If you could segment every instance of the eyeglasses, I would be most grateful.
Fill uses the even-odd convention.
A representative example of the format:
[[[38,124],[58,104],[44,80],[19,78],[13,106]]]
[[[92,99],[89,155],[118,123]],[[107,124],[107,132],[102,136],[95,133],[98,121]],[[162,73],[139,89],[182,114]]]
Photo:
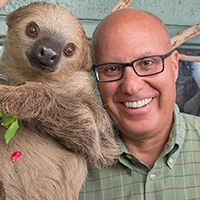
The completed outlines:
[[[171,55],[173,51],[170,51],[170,52],[164,55],[160,55],[146,56],[135,60],[131,62],[123,63],[115,62],[105,63],[97,65],[93,65],[93,68],[97,81],[102,82],[109,82],[116,81],[122,79],[124,72],[124,68],[128,66],[134,67],[133,68],[136,74],[140,77],[151,76],[157,74],[158,74],[164,71],[164,59],[165,59]]]

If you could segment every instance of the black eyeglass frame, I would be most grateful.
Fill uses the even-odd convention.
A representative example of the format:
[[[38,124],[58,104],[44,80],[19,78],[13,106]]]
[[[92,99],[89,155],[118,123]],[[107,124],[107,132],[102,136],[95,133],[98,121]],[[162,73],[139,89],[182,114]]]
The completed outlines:
[[[143,77],[150,76],[158,74],[164,71],[164,60],[172,54],[174,50],[173,50],[168,53],[163,55],[155,55],[142,57],[137,59],[130,62],[125,63],[115,62],[110,62],[97,65],[93,65],[93,67],[92,67],[97,81],[100,82],[110,82],[117,81],[121,79],[122,79],[124,72],[124,68],[128,66],[131,66],[136,74],[138,75],[136,76]],[[137,74],[139,73],[135,70],[134,63],[139,60],[147,58],[151,58],[154,57],[160,57],[162,61],[162,69],[158,72],[156,72],[152,74],[143,75]],[[122,73],[120,77],[116,79],[112,80],[100,80],[98,74],[97,67],[102,66],[107,64],[118,64],[122,66]]]

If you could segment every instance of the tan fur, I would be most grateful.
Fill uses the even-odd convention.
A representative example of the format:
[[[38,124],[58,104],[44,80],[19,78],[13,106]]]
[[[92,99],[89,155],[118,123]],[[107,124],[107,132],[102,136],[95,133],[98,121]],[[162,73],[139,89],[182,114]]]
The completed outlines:
[[[92,82],[89,74],[89,70],[92,64],[89,45],[82,27],[78,20],[68,11],[62,7],[46,3],[33,3],[15,11],[9,15],[7,19],[8,31],[5,43],[5,47],[0,64],[0,72],[8,77],[10,86],[0,85],[0,110],[19,117],[20,128],[10,142],[6,144],[4,138],[5,129],[0,127],[1,138],[0,139],[0,180],[3,184],[2,189],[5,193],[6,199],[21,200],[40,199],[55,200],[73,200],[78,199],[78,194],[87,174],[87,161],[98,167],[113,164],[118,154],[118,148],[114,140],[111,126],[107,114],[98,101],[95,96]],[[42,45],[44,41],[54,41],[58,50],[57,45],[61,50],[61,56],[56,64],[55,71],[49,71],[48,65],[45,70],[31,64],[28,58],[37,43]],[[38,26],[38,33],[35,37],[31,37],[27,34],[26,27],[31,22],[35,22]],[[64,55],[64,48],[68,43],[73,43],[75,47],[73,55],[69,56]],[[21,151],[22,155],[17,162],[12,162],[10,157],[14,151]]]

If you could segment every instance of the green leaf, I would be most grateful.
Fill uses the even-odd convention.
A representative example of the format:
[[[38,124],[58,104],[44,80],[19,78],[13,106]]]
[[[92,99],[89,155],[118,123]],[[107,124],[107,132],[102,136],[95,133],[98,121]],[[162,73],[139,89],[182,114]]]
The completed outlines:
[[[0,112],[0,118],[4,118],[7,114],[4,112]]]
[[[9,116],[5,118],[1,125],[7,128],[14,122],[16,121],[16,117],[14,116]]]
[[[5,135],[5,139],[7,145],[9,142],[14,136],[16,132],[19,127],[18,121],[15,117],[15,121],[13,121],[6,131]]]

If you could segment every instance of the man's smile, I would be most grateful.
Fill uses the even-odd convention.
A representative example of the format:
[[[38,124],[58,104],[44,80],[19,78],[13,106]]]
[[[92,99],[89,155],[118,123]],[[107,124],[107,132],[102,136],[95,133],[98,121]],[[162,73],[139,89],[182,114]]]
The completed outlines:
[[[125,107],[126,106],[128,108],[139,108],[143,107],[147,105],[151,102],[153,98],[146,98],[144,99],[132,102],[125,102],[123,103]]]

